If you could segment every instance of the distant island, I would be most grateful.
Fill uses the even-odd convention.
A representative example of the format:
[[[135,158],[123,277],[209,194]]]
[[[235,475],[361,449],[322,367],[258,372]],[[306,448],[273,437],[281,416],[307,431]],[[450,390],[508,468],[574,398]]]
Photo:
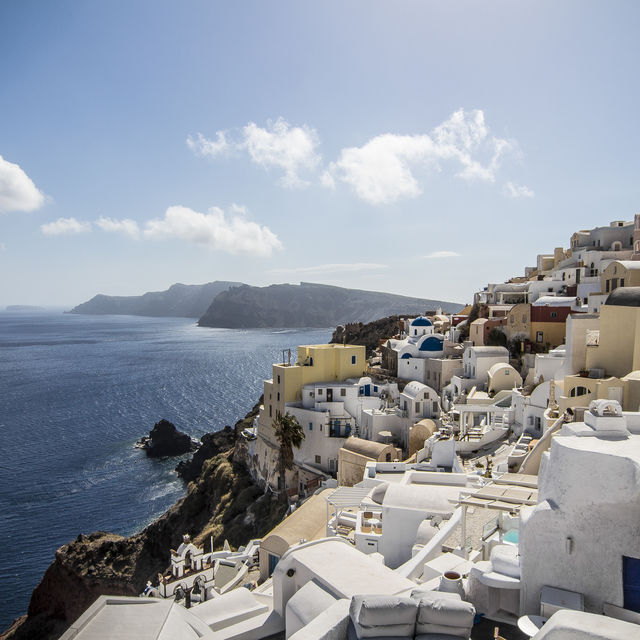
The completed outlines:
[[[47,310],[43,307],[34,305],[21,305],[9,305],[5,307],[6,311],[18,312],[33,311],[43,311]]]
[[[73,308],[70,313],[98,315],[128,315],[158,317],[177,317],[200,318],[207,310],[218,294],[230,288],[242,284],[237,282],[215,281],[200,285],[187,285],[178,283],[171,286],[168,290],[157,292],[149,292],[139,296],[111,296],[99,294],[87,301]]]
[[[459,311],[464,305],[455,302],[408,297],[399,295],[302,282],[298,285],[282,284],[259,287],[244,285],[231,288],[219,294],[199,320],[199,326],[226,328],[317,327],[325,327],[354,322],[370,322],[380,317],[398,314],[418,314],[439,307],[445,312]]]
[[[201,285],[174,284],[166,291],[145,293],[139,296],[111,296],[99,294],[72,309],[69,313],[99,315],[133,315],[137,316],[198,318],[198,325],[202,327],[230,328],[326,327],[355,322],[366,323],[383,316],[420,314],[441,307],[444,313],[459,311],[464,305],[456,302],[417,298],[385,293],[302,282],[298,285],[288,284],[276,284],[264,287],[257,287],[229,281],[215,281]]]

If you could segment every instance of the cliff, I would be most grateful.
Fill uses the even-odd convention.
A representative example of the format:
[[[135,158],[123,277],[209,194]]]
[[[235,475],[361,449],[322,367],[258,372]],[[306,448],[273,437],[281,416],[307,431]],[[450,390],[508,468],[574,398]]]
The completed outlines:
[[[208,308],[217,295],[231,287],[241,284],[227,281],[216,281],[205,284],[195,285],[174,284],[168,290],[159,292],[149,292],[139,296],[109,296],[100,294],[72,309],[71,313],[100,315],[104,314],[149,316],[154,317],[188,317],[199,318]]]
[[[265,287],[241,286],[232,288],[219,294],[198,322],[199,326],[234,328],[295,327],[325,327],[352,322],[369,322],[381,317],[396,314],[416,314],[441,306],[444,311],[457,311],[464,305],[458,303],[409,297],[386,293],[349,289],[321,284],[301,283],[300,285],[282,284]]]
[[[213,457],[198,461],[192,471],[200,467],[194,481],[189,483],[186,495],[163,515],[139,533],[128,538],[100,531],[87,535],[81,535],[58,550],[52,563],[32,595],[27,614],[0,636],[1,640],[54,640],[100,595],[138,595],[149,581],[156,582],[158,572],[164,571],[169,564],[169,549],[178,547],[184,533],[189,533],[196,544],[207,544],[212,535],[215,548],[220,548],[226,538],[233,547],[245,544],[252,538],[261,537],[282,520],[285,508],[271,493],[264,493],[252,480],[243,464],[234,459],[234,448],[237,435],[257,411],[257,404],[244,420],[238,421],[231,437],[228,429],[225,437],[218,439],[218,453]]]
[[[332,336],[330,343],[357,345],[365,346],[368,358],[379,347],[381,342],[393,336],[403,329],[403,324],[399,316],[393,315],[364,324],[362,322],[356,323],[349,323],[344,326],[338,326]]]

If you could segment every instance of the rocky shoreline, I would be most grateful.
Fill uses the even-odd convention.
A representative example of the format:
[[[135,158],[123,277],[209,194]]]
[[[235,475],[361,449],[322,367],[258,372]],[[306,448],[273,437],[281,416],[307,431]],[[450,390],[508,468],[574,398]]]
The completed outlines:
[[[243,461],[241,431],[252,424],[260,405],[259,401],[235,426],[203,436],[201,446],[190,459],[179,464],[176,471],[188,482],[186,495],[161,516],[136,535],[125,537],[101,531],[79,536],[56,551],[54,560],[33,592],[26,615],[18,619],[0,635],[0,640],[56,640],[99,595],[139,595],[148,580],[155,581],[158,573],[164,571],[169,563],[169,548],[177,548],[184,533],[189,533],[196,544],[207,544],[212,536],[215,549],[221,547],[225,539],[234,547],[247,543],[250,539],[261,537],[282,520],[286,507],[269,492],[264,492],[251,477]]]

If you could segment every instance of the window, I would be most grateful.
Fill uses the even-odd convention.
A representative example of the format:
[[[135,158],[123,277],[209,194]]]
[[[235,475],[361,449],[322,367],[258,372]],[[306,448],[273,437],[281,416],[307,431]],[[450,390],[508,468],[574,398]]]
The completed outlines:
[[[543,341],[543,333],[542,331],[538,331],[537,333],[536,331],[536,342],[538,343],[542,343]]]
[[[351,364],[354,365],[356,364],[357,355],[356,357],[355,355],[351,357]]]
[[[317,455],[315,457],[315,463],[317,464],[321,464],[321,456]]]
[[[341,388],[340,391],[340,395],[341,397],[345,397],[346,395],[346,388]]]
[[[313,429],[313,423],[311,422],[309,422],[309,427],[308,427],[311,432]]]
[[[557,312],[553,311],[551,313],[551,318],[553,319],[557,318]]]
[[[606,280],[606,293],[609,293],[610,291],[610,280]]]
[[[620,281],[620,287],[624,287],[624,278],[621,278]]]
[[[277,377],[277,382],[279,385],[281,381],[280,376],[279,374]]]
[[[269,417],[272,417],[272,405],[269,405]]]
[[[438,409],[438,403],[437,401],[433,401],[432,406],[432,411],[433,413],[437,413]]]
[[[420,404],[421,403],[417,402],[415,404],[415,411],[417,414],[420,410]]]
[[[585,395],[591,392],[583,386],[578,386],[571,389],[570,393],[570,397],[575,397]]]
[[[334,459],[330,459],[329,462],[329,467],[330,471],[333,471],[335,467],[335,461]]]
[[[280,392],[278,392],[277,395],[277,400],[279,403],[280,399]]]
[[[323,389],[321,388],[318,389],[318,394],[319,396],[323,395]]]
[[[505,369],[505,375],[509,375],[510,373],[511,372],[507,369],[506,371]]]
[[[313,357],[310,357],[309,360],[309,366],[313,366]]]
[[[389,453],[387,453],[385,457],[386,462],[391,462],[391,454]]]
[[[525,324],[526,324],[527,320],[527,318],[526,314],[523,314],[522,319],[522,323]]]

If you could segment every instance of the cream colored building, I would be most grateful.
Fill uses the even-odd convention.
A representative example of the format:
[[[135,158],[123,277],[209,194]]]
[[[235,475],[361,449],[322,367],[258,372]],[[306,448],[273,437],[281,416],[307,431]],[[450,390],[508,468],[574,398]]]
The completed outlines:
[[[505,390],[509,391],[517,387],[521,387],[523,381],[519,372],[511,365],[507,363],[496,363],[489,368],[488,375],[488,382],[487,389],[490,394]]]
[[[640,261],[616,260],[609,264],[602,272],[600,276],[601,292],[607,294],[619,287],[631,287],[640,286]]]
[[[325,490],[311,497],[273,529],[261,542],[259,550],[259,564],[261,580],[265,580],[270,576],[281,557],[293,546],[303,541],[309,541],[321,539],[327,535],[327,515],[326,496],[334,492],[334,488]]]
[[[297,361],[292,365],[287,363],[273,364],[272,369],[272,379],[264,381],[264,398],[258,419],[258,436],[271,442],[277,444],[272,424],[277,412],[284,413],[286,403],[302,401],[302,387],[307,384],[318,382],[342,381],[351,378],[359,378],[364,375],[366,368],[366,350],[364,346],[325,344],[315,345],[299,346]]]
[[[401,459],[401,451],[390,444],[385,444],[350,436],[344,443],[338,454],[338,486],[352,486],[362,481],[364,472],[367,462],[373,461],[378,462],[392,462]]]
[[[626,411],[637,411],[640,405],[640,287],[618,287],[608,298],[606,304],[602,306],[599,322],[599,331],[587,331],[585,364],[583,372],[564,376],[563,389],[558,401],[561,410],[571,407],[587,407],[591,400],[602,399],[618,401]],[[583,319],[585,324],[589,321],[593,323],[593,319],[588,316]]]
[[[526,339],[530,338],[531,326],[531,305],[527,303],[522,303],[513,306],[510,310],[507,316],[507,321],[505,327],[505,333],[509,339],[517,338]]]
[[[600,317],[599,344],[587,347],[586,369],[603,369],[605,374],[610,376],[623,377],[633,371],[640,370],[640,287],[626,287],[616,289],[608,298],[606,304],[602,306]]]
[[[277,463],[279,451],[279,443],[274,432],[273,421],[278,413],[286,414],[286,403],[301,402],[303,386],[311,383],[339,381],[362,377],[366,369],[366,350],[364,346],[328,344],[299,346],[295,364],[281,363],[272,365],[272,378],[264,382],[264,399],[258,415],[256,439],[253,455],[253,470],[259,479],[277,487],[278,482]],[[297,484],[295,472],[287,472],[287,487]],[[331,402],[331,398],[326,399]]]

